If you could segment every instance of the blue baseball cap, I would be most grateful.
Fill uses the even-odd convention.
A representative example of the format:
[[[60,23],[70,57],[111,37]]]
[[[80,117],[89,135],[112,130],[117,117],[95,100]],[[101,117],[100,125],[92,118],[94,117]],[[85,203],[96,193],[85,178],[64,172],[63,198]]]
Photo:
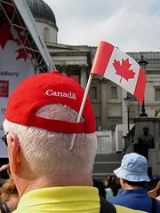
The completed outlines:
[[[139,154],[135,153],[131,153],[124,155],[124,156],[122,160],[121,165],[118,169],[114,170],[114,174],[119,178],[121,178],[130,181],[135,182],[139,182],[144,181],[149,182],[150,180],[149,176],[148,175],[148,160],[143,156]]]

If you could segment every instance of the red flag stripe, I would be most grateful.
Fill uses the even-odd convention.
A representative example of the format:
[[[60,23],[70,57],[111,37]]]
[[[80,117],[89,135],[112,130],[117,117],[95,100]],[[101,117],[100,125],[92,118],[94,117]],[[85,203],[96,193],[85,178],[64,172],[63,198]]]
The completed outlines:
[[[143,69],[140,69],[137,81],[136,88],[135,86],[134,97],[135,95],[138,100],[140,104],[142,104],[144,99],[145,90],[146,82],[146,78],[145,73]]]
[[[101,41],[99,46],[96,52],[96,54],[94,60],[95,64],[94,62],[92,68],[91,73],[94,74],[95,74],[103,76],[104,74],[107,69],[108,64],[113,51],[114,50],[114,46],[109,43],[102,41]]]

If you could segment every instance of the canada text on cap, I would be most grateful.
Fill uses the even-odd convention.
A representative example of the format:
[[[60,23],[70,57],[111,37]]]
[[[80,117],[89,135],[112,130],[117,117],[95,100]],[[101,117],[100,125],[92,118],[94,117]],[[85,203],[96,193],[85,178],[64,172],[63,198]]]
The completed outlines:
[[[83,112],[83,120],[79,122],[73,122],[58,120],[51,119],[39,117],[36,113],[40,108],[46,105],[55,104],[60,104],[65,105],[79,112],[81,105],[84,93],[84,91],[80,85],[74,80],[56,71],[51,72],[38,74],[28,77],[19,84],[17,86],[10,96],[8,102],[5,118],[10,121],[16,123],[28,126],[32,126],[44,129],[51,131],[67,133],[91,133],[95,131],[95,120],[91,104],[89,98],[87,98]]]

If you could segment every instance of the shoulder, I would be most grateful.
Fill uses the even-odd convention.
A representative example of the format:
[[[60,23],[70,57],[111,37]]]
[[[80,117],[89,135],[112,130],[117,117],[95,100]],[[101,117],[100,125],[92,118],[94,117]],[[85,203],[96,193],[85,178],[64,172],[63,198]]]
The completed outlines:
[[[120,204],[121,202],[124,203],[124,201],[128,201],[129,197],[124,194],[124,193],[123,191],[120,195],[114,196],[113,197],[109,199],[109,203],[110,202],[113,204]]]
[[[148,212],[138,210],[134,210],[126,207],[115,205],[116,211],[118,213],[125,213],[123,212],[128,213],[146,213]]]

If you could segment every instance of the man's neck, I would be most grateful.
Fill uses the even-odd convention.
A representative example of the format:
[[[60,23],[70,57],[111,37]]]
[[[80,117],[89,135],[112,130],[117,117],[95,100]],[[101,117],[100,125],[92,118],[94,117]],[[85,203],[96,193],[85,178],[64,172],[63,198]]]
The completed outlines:
[[[143,187],[137,186],[132,186],[127,184],[127,185],[124,186],[124,190],[128,190],[139,189],[143,189]]]
[[[92,178],[90,175],[82,175],[84,176],[79,175],[79,177],[72,175],[67,176],[61,175],[57,175],[53,177],[42,177],[37,179],[33,181],[29,181],[26,185],[26,187],[21,194],[22,195],[26,193],[27,192],[37,189],[49,187],[67,186],[91,186],[93,185]]]

